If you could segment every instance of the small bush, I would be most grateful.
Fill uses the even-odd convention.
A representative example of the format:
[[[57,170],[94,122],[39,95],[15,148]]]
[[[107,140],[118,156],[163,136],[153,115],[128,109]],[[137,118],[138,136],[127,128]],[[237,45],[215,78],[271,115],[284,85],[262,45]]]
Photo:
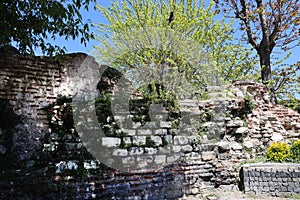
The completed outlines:
[[[267,150],[267,159],[270,161],[279,162],[283,162],[288,160],[291,156],[290,150],[290,146],[287,143],[283,142],[278,142],[280,143],[274,142]]]
[[[292,158],[294,161],[295,162],[300,162],[300,139],[297,140],[293,142],[291,147],[290,149],[291,155],[292,153]]]

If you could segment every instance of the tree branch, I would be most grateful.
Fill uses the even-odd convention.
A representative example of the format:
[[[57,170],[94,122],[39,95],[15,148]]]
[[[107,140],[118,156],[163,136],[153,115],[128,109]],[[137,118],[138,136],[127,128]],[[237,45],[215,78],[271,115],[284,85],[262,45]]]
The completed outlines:
[[[247,15],[248,15],[247,7],[245,1],[246,0],[241,0],[241,3],[242,9],[239,13],[238,9],[237,12],[238,16],[237,17],[243,21],[246,27],[246,31],[249,42],[257,51],[259,51],[259,47],[256,41],[254,40],[253,35],[251,29],[250,21],[249,20]],[[236,7],[237,10],[238,8]]]
[[[268,47],[270,44],[269,35],[268,30],[266,17],[263,11],[262,11],[258,9],[263,8],[264,4],[263,6],[263,1],[261,0],[256,0],[258,12],[259,18],[260,18],[260,22],[262,30],[262,40],[261,45],[264,44],[266,44]]]
[[[276,38],[277,40],[277,35],[280,31],[279,24],[280,24],[283,22],[281,21],[282,17],[282,11],[281,6],[278,7],[279,11],[278,10],[279,14],[278,12],[279,17],[276,16],[275,12],[275,8],[272,2],[270,1],[269,3],[272,10],[272,13],[274,21],[273,24],[274,24],[274,28],[272,32],[269,37],[269,39],[270,41],[275,43]]]

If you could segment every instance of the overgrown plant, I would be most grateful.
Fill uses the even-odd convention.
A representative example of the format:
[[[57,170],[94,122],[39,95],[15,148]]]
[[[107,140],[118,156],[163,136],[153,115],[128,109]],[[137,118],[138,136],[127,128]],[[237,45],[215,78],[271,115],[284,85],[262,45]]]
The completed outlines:
[[[296,162],[300,162],[300,139],[297,140],[293,142],[292,143],[291,149],[290,150],[292,155],[292,159]]]
[[[219,84],[223,81],[229,81],[239,77],[240,79],[247,78],[252,75],[254,63],[251,57],[251,49],[244,47],[232,40],[234,29],[231,27],[232,23],[225,23],[224,19],[216,20],[219,16],[213,9],[213,4],[212,0],[209,4],[203,0],[170,0],[164,1],[152,0],[148,1],[138,0],[122,0],[113,2],[108,8],[99,5],[97,7],[108,22],[96,24],[99,34],[97,39],[101,42],[101,45],[96,47],[96,52],[100,61],[118,69],[130,73],[132,78],[137,82],[141,81],[145,82],[144,77],[149,77],[149,70],[155,68],[161,72],[165,77],[166,68],[171,67],[178,69],[178,72],[174,74],[168,72],[168,74],[173,76],[185,77],[191,85],[196,85],[198,89],[208,84]],[[185,89],[191,89],[188,87],[181,87]]]
[[[283,162],[287,160],[287,159],[291,157],[290,148],[290,147],[287,143],[283,142],[274,142],[267,150],[266,155],[268,160],[270,161],[279,162]]]
[[[273,144],[269,146],[266,153],[267,158],[269,161],[280,162],[300,162],[300,139],[293,141],[291,146],[284,142],[277,142],[271,143]]]

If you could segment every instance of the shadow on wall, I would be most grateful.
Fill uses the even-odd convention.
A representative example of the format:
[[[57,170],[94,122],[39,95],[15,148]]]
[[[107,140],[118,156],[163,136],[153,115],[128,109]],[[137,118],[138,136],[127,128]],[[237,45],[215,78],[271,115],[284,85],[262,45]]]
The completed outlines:
[[[1,158],[0,164],[1,164],[5,161],[6,161],[8,156],[11,156],[13,143],[13,136],[14,130],[16,126],[20,121],[20,117],[14,112],[13,107],[9,102],[8,100],[2,99],[0,97],[0,160]]]

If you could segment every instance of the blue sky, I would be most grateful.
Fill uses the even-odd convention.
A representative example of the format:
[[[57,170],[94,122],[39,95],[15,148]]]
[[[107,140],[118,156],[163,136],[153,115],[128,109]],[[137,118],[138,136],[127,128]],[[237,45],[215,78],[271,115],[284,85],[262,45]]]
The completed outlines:
[[[67,41],[61,38],[59,38],[54,41],[50,41],[61,46],[66,46],[67,49],[67,53],[81,52],[89,54],[93,51],[93,46],[99,44],[99,42],[95,40],[91,40],[86,46],[80,43],[80,40],[71,40]],[[93,7],[95,5],[90,5],[90,7],[89,11],[83,10],[82,9],[82,14],[85,21],[90,20],[94,23],[101,23],[106,22],[104,18],[98,10],[94,10]],[[288,64],[293,64],[300,60],[300,47],[297,47],[292,50],[293,53],[289,59],[284,62]],[[97,2],[102,5],[106,6],[110,5],[111,0],[98,0]],[[281,57],[285,54],[280,54],[273,55],[276,56]],[[38,49],[36,53],[37,55],[41,54],[41,53]],[[95,31],[95,28],[91,30]]]
[[[54,41],[49,41],[60,46],[65,46],[67,49],[67,53],[72,53],[81,52],[86,53],[93,56],[92,51],[94,50],[93,46],[101,44],[96,40],[92,40],[86,44],[88,45],[84,47],[84,45],[80,43],[80,40],[71,40],[67,41],[62,38],[59,38]],[[90,7],[89,11],[83,10],[82,11],[82,15],[85,21],[89,20],[93,23],[106,23],[105,19],[98,10],[93,9],[94,5],[90,5]],[[292,49],[292,54],[288,59],[284,61],[284,64],[294,64],[300,61],[300,47],[295,47],[297,48]],[[104,6],[109,6],[112,1],[113,0],[97,0],[98,3]],[[284,57],[285,53],[281,52],[283,51],[275,52],[273,50],[274,57],[278,57],[280,59]],[[296,95],[297,98],[300,98],[300,90]],[[37,55],[41,55],[41,53],[38,49],[36,52]],[[96,32],[95,28],[92,28],[92,31]],[[243,33],[238,33],[237,35],[241,34],[245,34]]]

